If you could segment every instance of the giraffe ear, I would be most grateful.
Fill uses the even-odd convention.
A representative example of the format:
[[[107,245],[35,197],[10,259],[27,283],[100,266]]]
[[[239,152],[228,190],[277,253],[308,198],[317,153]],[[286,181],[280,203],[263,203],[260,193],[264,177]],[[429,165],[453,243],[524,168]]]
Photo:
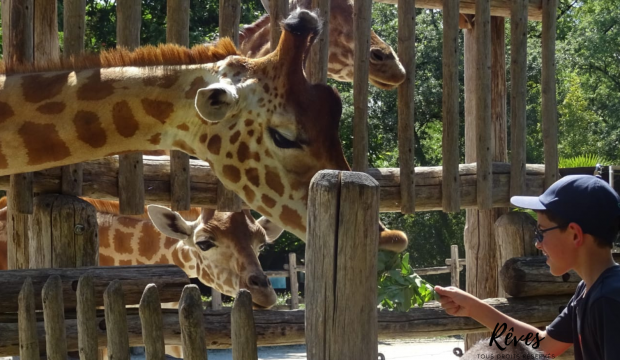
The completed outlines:
[[[196,109],[201,117],[210,122],[218,122],[226,118],[227,115],[236,108],[239,100],[239,97],[234,86],[232,85],[221,83],[215,83],[205,88],[199,89],[196,94],[195,105]]]
[[[162,206],[154,205],[149,205],[147,208],[148,214],[151,220],[157,229],[165,235],[177,239],[185,241],[193,235],[193,227],[176,212]]]
[[[263,216],[259,220],[258,218],[257,223],[265,230],[267,237],[267,243],[270,243],[274,241],[282,234],[283,230],[283,229],[276,224],[274,223],[270,220]]]
[[[261,2],[264,8],[268,15],[270,15],[270,1],[268,0],[261,0]]]

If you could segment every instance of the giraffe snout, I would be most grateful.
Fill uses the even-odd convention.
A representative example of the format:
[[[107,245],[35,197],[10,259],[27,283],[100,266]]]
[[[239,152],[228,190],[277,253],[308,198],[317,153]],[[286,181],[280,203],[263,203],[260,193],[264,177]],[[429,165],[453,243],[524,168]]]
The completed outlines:
[[[247,282],[248,286],[252,288],[267,288],[271,287],[271,283],[269,279],[266,275],[262,274],[253,274],[248,277]]]

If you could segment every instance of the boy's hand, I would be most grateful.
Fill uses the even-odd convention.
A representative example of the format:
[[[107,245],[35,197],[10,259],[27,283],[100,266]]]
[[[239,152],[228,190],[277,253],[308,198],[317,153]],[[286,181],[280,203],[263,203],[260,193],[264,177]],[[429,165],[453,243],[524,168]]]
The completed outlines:
[[[471,317],[472,309],[480,300],[470,294],[455,287],[445,287],[435,286],[434,290],[441,296],[439,300],[442,307],[449,315],[458,316],[464,316]]]

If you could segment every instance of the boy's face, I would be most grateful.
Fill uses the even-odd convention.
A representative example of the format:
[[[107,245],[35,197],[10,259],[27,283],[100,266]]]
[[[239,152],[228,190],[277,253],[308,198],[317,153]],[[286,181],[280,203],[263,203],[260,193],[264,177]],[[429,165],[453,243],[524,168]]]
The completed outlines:
[[[564,230],[558,228],[545,232],[542,242],[536,242],[536,248],[542,251],[547,258],[547,263],[550,268],[550,272],[555,276],[560,276],[572,269],[576,260],[576,248],[573,241],[572,231],[568,228]],[[559,225],[549,220],[546,215],[542,213],[538,213],[538,226],[540,230],[544,230]]]

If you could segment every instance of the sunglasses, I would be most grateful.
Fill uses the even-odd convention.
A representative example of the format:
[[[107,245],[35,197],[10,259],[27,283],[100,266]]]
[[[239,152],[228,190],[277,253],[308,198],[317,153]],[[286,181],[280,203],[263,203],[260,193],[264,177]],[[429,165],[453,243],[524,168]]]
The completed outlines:
[[[549,231],[563,227],[560,225],[552,227],[549,228],[543,229],[542,229],[538,227],[535,228],[534,235],[535,240],[539,243],[542,243],[544,238],[544,234]]]

